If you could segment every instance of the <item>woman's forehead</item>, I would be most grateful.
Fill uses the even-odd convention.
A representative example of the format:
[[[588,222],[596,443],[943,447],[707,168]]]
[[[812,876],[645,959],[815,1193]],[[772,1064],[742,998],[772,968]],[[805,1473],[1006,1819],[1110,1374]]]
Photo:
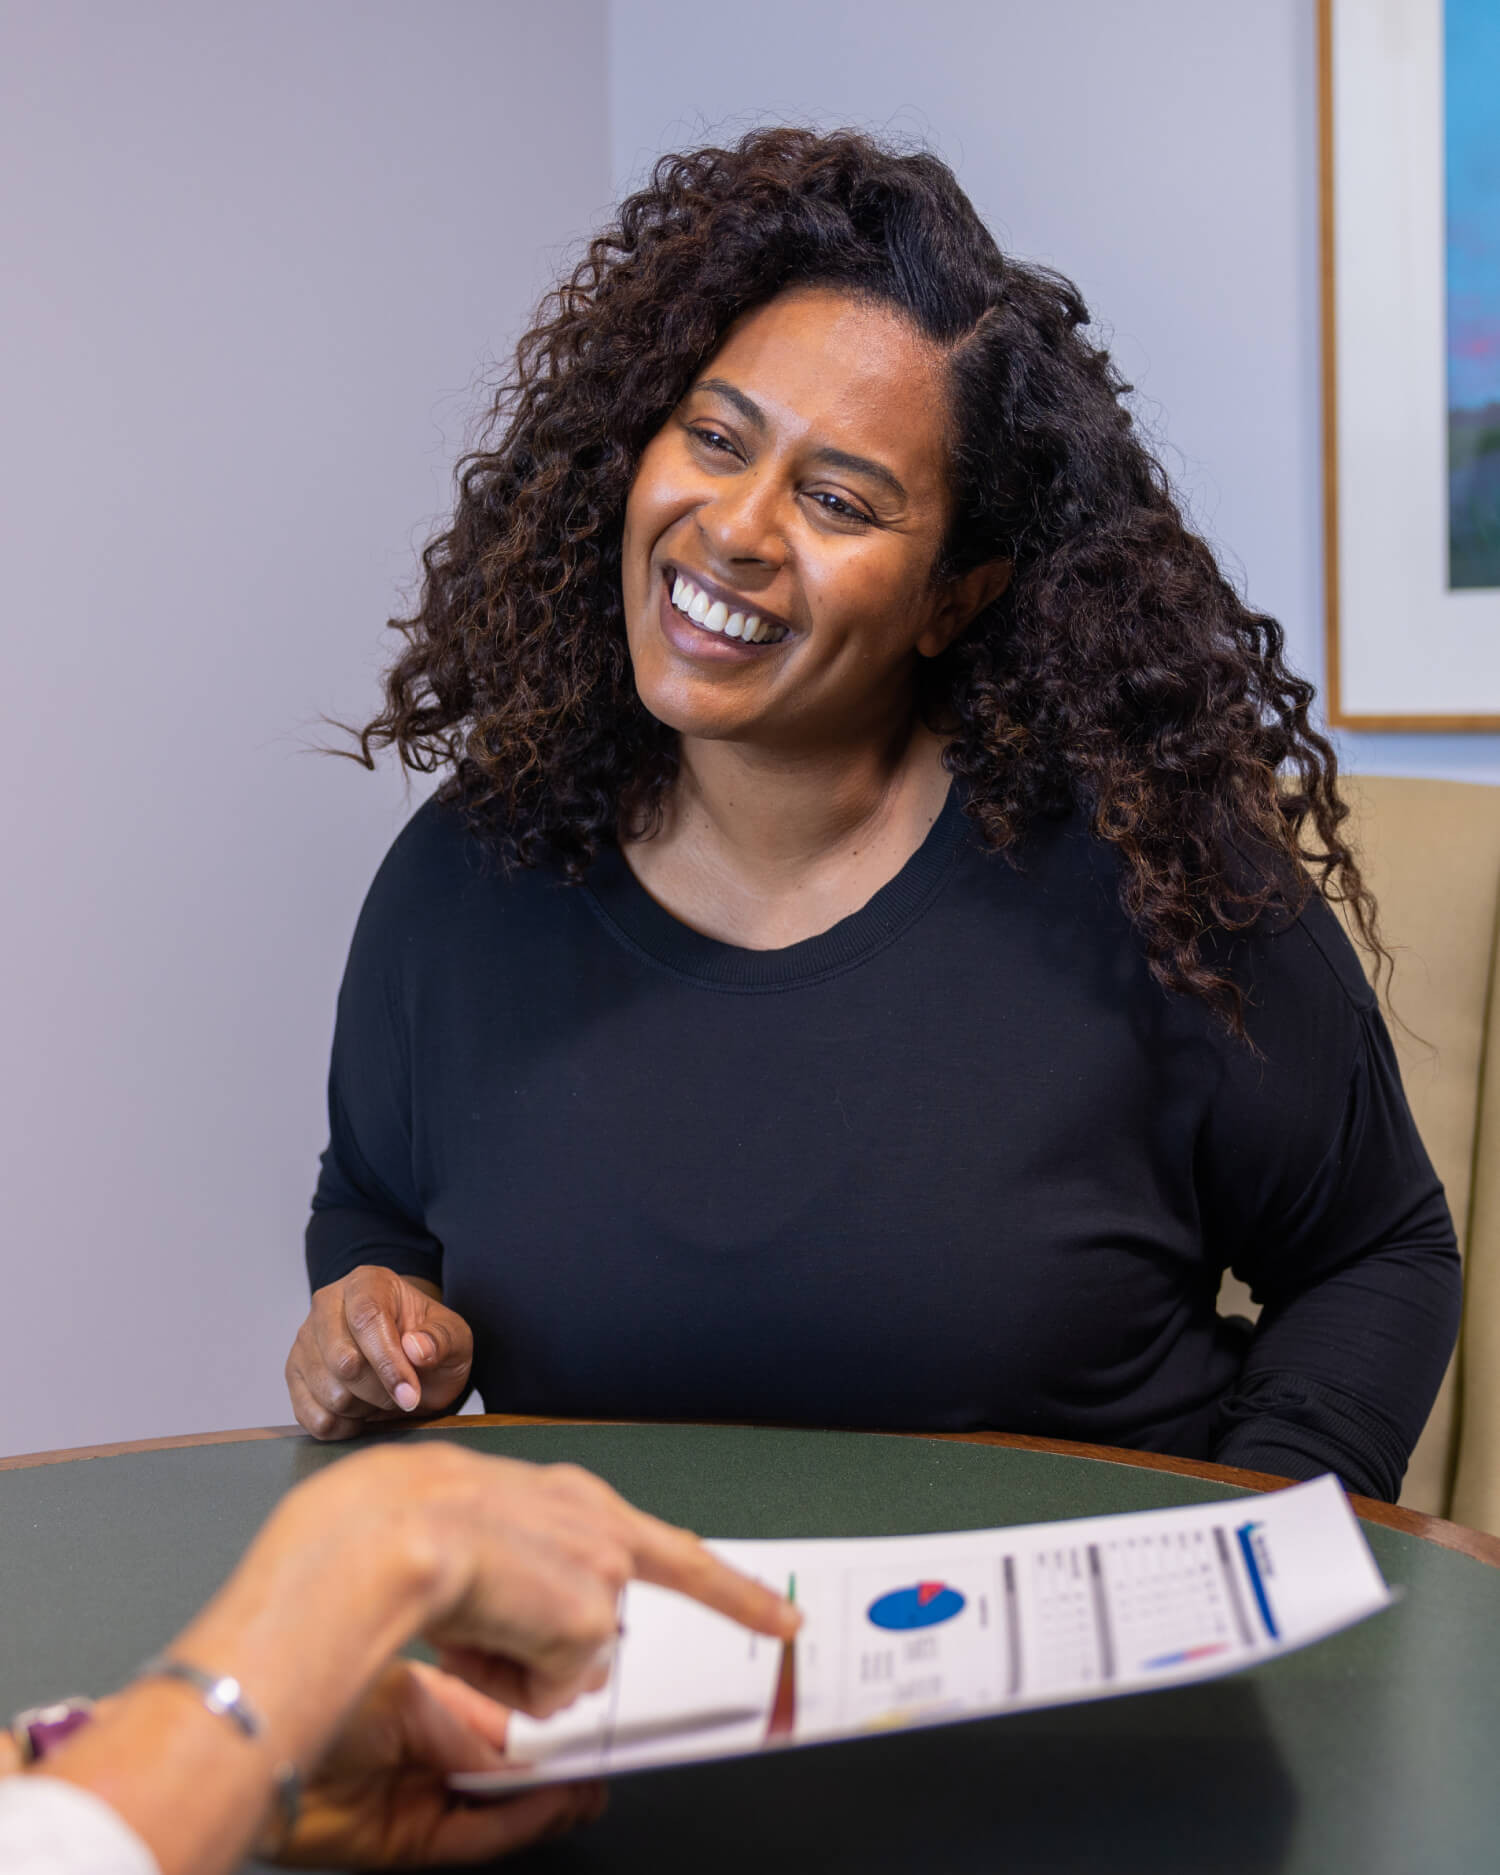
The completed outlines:
[[[908,487],[930,475],[943,480],[947,413],[944,352],[896,311],[876,301],[827,288],[793,289],[738,319],[699,379],[733,387],[762,414],[767,428],[785,441],[808,439],[903,465],[895,470]]]

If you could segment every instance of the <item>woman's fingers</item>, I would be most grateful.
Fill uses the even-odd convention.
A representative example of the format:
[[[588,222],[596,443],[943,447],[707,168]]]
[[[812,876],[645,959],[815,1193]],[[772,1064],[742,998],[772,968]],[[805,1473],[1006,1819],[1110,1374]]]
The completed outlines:
[[[404,1741],[403,1761],[444,1774],[491,1770],[503,1764],[509,1713],[506,1707],[461,1678],[420,1662],[402,1662],[397,1709]]]
[[[340,1286],[341,1319],[332,1322],[325,1354],[330,1367],[356,1395],[383,1409],[409,1412],[440,1410],[455,1400],[466,1385],[472,1361],[472,1333],[464,1319],[408,1280],[379,1267],[357,1269]]]
[[[628,1557],[618,1567],[591,1567],[579,1557],[572,1530],[560,1542],[510,1545],[469,1607],[453,1622],[441,1624],[432,1638],[460,1652],[447,1664],[501,1702],[541,1719],[561,1709],[583,1693],[606,1685],[617,1635],[619,1598],[629,1576]]]
[[[454,1773],[498,1771],[505,1763],[503,1749],[509,1714],[474,1688],[426,1664],[402,1660],[390,1663],[366,1692],[308,1782],[300,1824],[277,1860],[309,1867],[416,1867],[492,1858],[599,1813],[602,1794],[596,1787],[561,1787],[489,1804],[450,1792],[445,1781]]]
[[[435,1863],[482,1861],[509,1853],[597,1819],[606,1806],[607,1794],[602,1784],[549,1786],[491,1804],[450,1808],[438,1822],[425,1846],[427,1859]]]
[[[422,1403],[422,1381],[402,1346],[401,1322],[405,1300],[401,1279],[389,1272],[360,1270],[350,1275],[342,1299],[342,1332],[336,1329],[329,1357],[330,1367],[355,1391],[372,1379],[381,1392],[377,1404],[411,1413]],[[428,1300],[415,1290],[409,1294],[426,1307]]]
[[[789,1638],[800,1625],[800,1615],[782,1596],[722,1561],[694,1534],[639,1511],[591,1473],[567,1465],[550,1468],[561,1489],[605,1522],[629,1556],[629,1574],[682,1593],[753,1629],[778,1638]]]
[[[634,1548],[635,1572],[640,1578],[682,1593],[754,1630],[781,1639],[791,1639],[802,1623],[797,1609],[781,1595],[723,1562],[693,1534],[635,1511],[639,1527]]]
[[[297,1332],[285,1374],[299,1421],[318,1437],[344,1436],[324,1429],[337,1422],[352,1422],[355,1430],[380,1410],[392,1411],[390,1398],[350,1333],[343,1313],[347,1279],[316,1292],[309,1313]],[[301,1396],[305,1396],[311,1410],[304,1414]]]
[[[472,1361],[472,1335],[464,1320],[427,1293],[425,1287],[378,1266],[363,1266],[317,1292],[288,1359],[286,1377],[298,1421],[317,1438],[349,1438],[372,1419],[417,1411],[439,1412],[462,1394]]]
[[[317,1396],[309,1382],[299,1356],[300,1338],[288,1360],[285,1373],[291,1405],[296,1419],[311,1436],[327,1441],[351,1438],[363,1430],[367,1422],[362,1412],[340,1412]],[[350,1397],[342,1393],[337,1397]]]
[[[677,1591],[755,1630],[783,1640],[796,1632],[800,1617],[777,1593],[730,1567],[692,1535],[638,1511],[595,1476],[567,1464],[534,1470],[513,1461],[488,1460],[488,1480],[463,1505],[445,1553],[455,1557],[472,1542],[470,1565],[455,1579],[455,1602],[435,1608],[427,1632],[437,1644],[460,1647],[513,1664],[500,1679],[493,1670],[480,1682],[494,1695],[535,1715],[555,1709],[603,1678],[616,1636],[620,1597],[634,1576]],[[465,1677],[476,1678],[472,1664],[465,1664]]]
[[[439,1656],[444,1668],[479,1690],[492,1701],[535,1719],[545,1719],[570,1706],[585,1693],[601,1691],[609,1680],[609,1668],[588,1665],[569,1671],[544,1669],[472,1648],[443,1649]]]
[[[466,1388],[473,1357],[473,1335],[467,1323],[454,1311],[410,1285],[405,1285],[399,1326],[399,1348],[415,1370],[422,1408],[431,1412],[452,1404]]]
[[[366,1266],[355,1271],[339,1285],[340,1318],[334,1325],[328,1360],[337,1372],[339,1359],[347,1359],[350,1384],[383,1408],[405,1412],[439,1410],[456,1398],[466,1383],[472,1360],[472,1333],[464,1320],[428,1292],[429,1288],[378,1266]]]
[[[528,1673],[526,1668],[509,1658],[467,1646],[443,1646],[438,1649],[439,1666],[447,1675],[469,1685],[481,1696],[498,1705],[512,1710],[527,1711]]]

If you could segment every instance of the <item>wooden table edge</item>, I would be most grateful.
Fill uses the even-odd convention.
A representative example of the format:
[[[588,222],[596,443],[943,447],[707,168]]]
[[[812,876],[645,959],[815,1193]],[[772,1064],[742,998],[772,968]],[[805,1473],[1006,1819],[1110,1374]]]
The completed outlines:
[[[886,1432],[883,1436],[926,1438],[947,1442],[985,1445],[1139,1468],[1262,1492],[1286,1488],[1291,1480],[1259,1472],[1156,1453],[1008,1433],[981,1431],[964,1433]],[[300,1425],[239,1429],[79,1447],[0,1457],[0,1472],[85,1460],[195,1447],[306,1437]],[[1409,1534],[1495,1567],[1500,1567],[1500,1537],[1411,1509],[1351,1494],[1351,1505],[1362,1520]],[[420,1430],[641,1423],[499,1414],[470,1414],[423,1421]]]

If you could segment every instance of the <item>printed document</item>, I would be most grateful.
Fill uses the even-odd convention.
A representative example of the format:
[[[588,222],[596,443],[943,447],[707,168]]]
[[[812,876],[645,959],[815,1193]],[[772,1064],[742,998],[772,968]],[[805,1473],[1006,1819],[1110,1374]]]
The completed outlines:
[[[1331,1476],[1273,1493],[1205,1505],[1007,1528],[871,1539],[716,1541],[711,1546],[732,1564],[791,1595],[805,1615],[802,1630],[787,1646],[756,1635],[693,1602],[648,1584],[631,1583],[622,1606],[623,1635],[608,1686],[547,1721],[512,1718],[506,1772],[455,1776],[454,1787],[488,1792],[813,1743],[1185,1684],[1270,1661],[1382,1610],[1392,1600],[1339,1483]]]

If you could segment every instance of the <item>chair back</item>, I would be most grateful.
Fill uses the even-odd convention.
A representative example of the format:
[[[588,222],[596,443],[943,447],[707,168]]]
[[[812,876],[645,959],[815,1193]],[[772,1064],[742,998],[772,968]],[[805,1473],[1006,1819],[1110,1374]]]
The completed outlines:
[[[1401,1503],[1500,1534],[1500,998],[1495,995],[1497,915],[1500,911],[1500,787],[1424,779],[1346,775],[1340,784],[1352,816],[1345,828],[1378,903],[1381,933],[1396,966],[1383,1002],[1413,1117],[1446,1191],[1465,1265],[1465,1299],[1461,1342],[1408,1468]],[[1219,1301],[1222,1313],[1257,1314],[1245,1286],[1227,1275]],[[1360,952],[1369,976],[1373,960]]]
[[[1385,1010],[1415,1121],[1446,1190],[1467,1270],[1462,1342],[1409,1467],[1401,1502],[1422,1510],[1500,1532],[1500,1168],[1494,1163],[1500,1140],[1500,1033],[1487,1045],[1500,1016],[1493,990],[1500,888],[1500,787],[1438,780],[1354,775],[1343,782],[1361,863],[1379,905],[1382,934],[1396,961]]]

